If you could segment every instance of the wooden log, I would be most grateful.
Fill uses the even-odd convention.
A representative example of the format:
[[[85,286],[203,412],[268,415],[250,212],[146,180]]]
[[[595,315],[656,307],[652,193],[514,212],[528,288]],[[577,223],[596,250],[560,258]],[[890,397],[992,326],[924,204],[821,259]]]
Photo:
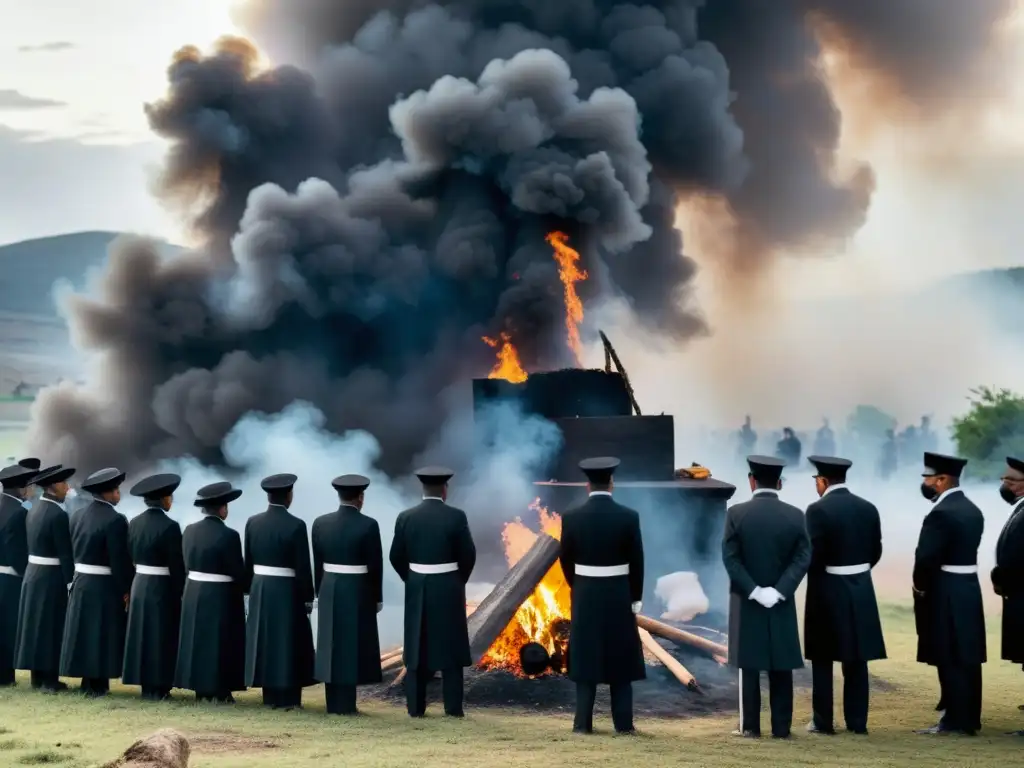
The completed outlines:
[[[406,676],[407,672],[407,668],[403,666],[401,670],[398,675],[393,679],[389,685],[389,687],[396,687],[402,683]]]
[[[391,650],[381,655],[381,661],[382,665],[388,661],[393,659],[397,657],[401,657],[403,653],[403,648],[399,646],[399,648]]]
[[[383,672],[389,671],[404,665],[403,655],[401,652],[391,657],[385,661],[382,661],[381,667]]]
[[[686,645],[700,650],[712,656],[728,658],[728,647],[714,642],[643,615],[637,614],[636,619],[638,626],[654,635],[678,644]]]
[[[534,544],[495,586],[468,618],[468,625],[471,655],[474,664],[479,663],[498,637],[511,621],[522,604],[531,594],[549,570],[558,560],[560,545],[556,539],[546,534],[540,534]]]
[[[699,685],[691,673],[655,640],[647,630],[638,627],[640,638],[644,647],[656,658],[689,690],[694,692],[703,693]]]

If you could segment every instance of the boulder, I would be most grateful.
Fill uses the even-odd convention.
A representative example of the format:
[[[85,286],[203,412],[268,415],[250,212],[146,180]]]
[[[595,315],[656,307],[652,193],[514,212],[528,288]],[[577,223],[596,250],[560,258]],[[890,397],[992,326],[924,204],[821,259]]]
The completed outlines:
[[[164,728],[134,743],[117,759],[107,764],[103,768],[189,768],[190,744],[182,734],[172,729]]]

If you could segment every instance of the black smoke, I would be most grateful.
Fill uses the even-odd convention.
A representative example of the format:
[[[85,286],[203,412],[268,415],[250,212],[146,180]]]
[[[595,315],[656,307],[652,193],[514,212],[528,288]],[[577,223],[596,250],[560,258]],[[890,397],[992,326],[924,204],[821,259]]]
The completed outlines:
[[[115,245],[98,295],[73,297],[68,308],[76,339],[101,362],[89,386],[52,388],[39,399],[32,436],[38,453],[89,468],[115,464],[130,469],[167,457],[192,456],[216,465],[223,437],[249,411],[276,413],[298,398],[319,407],[331,431],[366,428],[383,443],[382,468],[398,473],[436,436],[449,415],[457,383],[486,371],[494,354],[479,338],[507,329],[532,370],[572,363],[564,338],[561,286],[544,234],[563,229],[581,253],[592,278],[579,286],[584,300],[617,293],[651,332],[682,340],[708,331],[685,302],[694,268],[673,225],[675,203],[690,192],[720,196],[733,212],[748,259],[768,258],[775,250],[842,239],[862,224],[874,185],[870,167],[838,182],[831,171],[842,122],[820,69],[822,23],[910,99],[941,105],[979,81],[996,27],[1011,0],[858,1],[676,0],[639,5],[595,0],[267,0],[249,3],[243,18],[255,41],[280,64],[264,71],[246,40],[226,40],[210,55],[185,47],[168,68],[168,94],[146,108],[153,131],[172,143],[159,192],[183,213],[204,246],[167,260],[149,242],[131,238]]]

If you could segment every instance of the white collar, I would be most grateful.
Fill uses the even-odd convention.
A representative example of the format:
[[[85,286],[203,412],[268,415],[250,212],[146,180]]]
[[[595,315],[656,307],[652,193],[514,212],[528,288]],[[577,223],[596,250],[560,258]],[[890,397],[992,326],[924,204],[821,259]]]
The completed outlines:
[[[46,501],[59,507],[63,511],[67,512],[65,504],[54,499],[43,496],[44,497],[40,497],[42,501]]]
[[[777,496],[779,495],[779,491],[775,489],[759,488],[752,491],[752,498],[761,495],[770,495]]]
[[[440,497],[430,497],[424,496],[422,500],[424,501],[433,500],[439,501],[443,503],[444,503],[444,499]]]
[[[283,505],[279,504],[268,504],[268,509],[274,507],[278,508],[286,512],[289,512],[289,508]]]
[[[24,500],[12,494],[5,491],[2,495],[13,499],[19,502],[19,504],[23,502]]]
[[[943,492],[935,499],[934,504],[938,504],[947,497],[955,493],[962,492],[962,488],[958,486],[957,487],[951,488]]]
[[[843,489],[847,489],[847,485],[844,483],[836,483],[838,484],[831,485],[827,488],[822,495],[822,498],[830,493],[835,490]]]
[[[355,511],[360,511],[360,508],[356,506],[353,504],[342,502],[340,502],[340,506],[343,507],[347,507],[357,510]]]
[[[589,493],[589,497],[602,496],[606,496],[611,497],[613,492],[607,491],[593,491]]]
[[[158,507],[148,506],[147,508],[146,506],[146,511],[153,511],[161,513],[166,513],[166,512],[162,507]]]
[[[101,498],[93,496],[95,497],[92,497],[94,502],[105,504],[113,509],[117,510],[116,509],[115,505],[114,505],[107,501]]]

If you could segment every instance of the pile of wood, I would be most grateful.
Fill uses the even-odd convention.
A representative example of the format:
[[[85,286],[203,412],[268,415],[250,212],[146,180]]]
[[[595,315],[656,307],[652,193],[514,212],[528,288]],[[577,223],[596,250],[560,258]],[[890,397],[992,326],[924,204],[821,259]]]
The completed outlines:
[[[551,536],[541,534],[528,552],[475,608],[468,618],[471,654],[474,664],[478,664],[549,570],[557,561],[559,553],[559,542]],[[639,614],[636,618],[641,640],[647,652],[661,663],[689,690],[700,692],[700,686],[692,674],[653,638],[657,637],[705,653],[723,665],[728,657],[727,647],[695,634]],[[386,672],[402,668],[391,684],[396,685],[404,679],[403,650],[400,646],[381,655],[382,670]]]

